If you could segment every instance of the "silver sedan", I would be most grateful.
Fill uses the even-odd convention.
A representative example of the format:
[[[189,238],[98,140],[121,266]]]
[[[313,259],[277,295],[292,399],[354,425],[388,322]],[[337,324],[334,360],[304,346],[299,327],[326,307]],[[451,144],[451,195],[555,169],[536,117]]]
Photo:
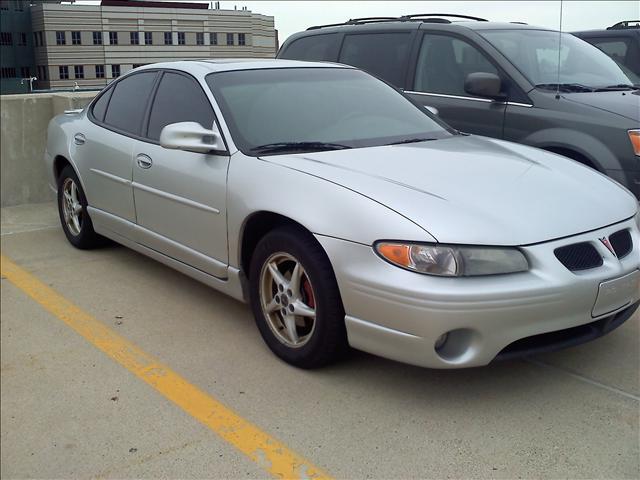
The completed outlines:
[[[273,352],[285,361],[303,368],[317,367],[339,358],[349,346],[400,361],[433,368],[478,367],[499,359],[565,347],[599,337],[623,323],[638,307],[640,299],[640,244],[638,205],[634,197],[617,183],[571,160],[526,146],[459,133],[385,83],[357,69],[340,65],[276,60],[206,60],[148,65],[113,81],[84,110],[68,112],[50,121],[45,161],[51,184],[57,191],[61,223],[68,240],[77,248],[94,248],[110,238],[251,305],[260,333]]]

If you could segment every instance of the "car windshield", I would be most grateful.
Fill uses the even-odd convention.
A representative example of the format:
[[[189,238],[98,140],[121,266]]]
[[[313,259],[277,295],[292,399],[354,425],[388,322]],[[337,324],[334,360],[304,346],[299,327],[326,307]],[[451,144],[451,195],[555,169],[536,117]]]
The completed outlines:
[[[542,88],[556,89],[557,85],[574,87],[572,91],[592,91],[596,89],[617,88],[634,83],[610,57],[594,46],[570,34],[548,31],[524,30],[490,30],[478,32],[498,49],[531,83]],[[558,60],[560,56],[560,71],[558,77]],[[560,55],[557,54],[561,43]]]
[[[301,151],[316,151],[384,145],[393,143],[425,141],[452,136],[452,132],[392,87],[359,70],[354,69],[325,67],[321,68],[282,68],[219,72],[207,75],[207,81],[221,109],[235,143],[243,153],[252,156]]]

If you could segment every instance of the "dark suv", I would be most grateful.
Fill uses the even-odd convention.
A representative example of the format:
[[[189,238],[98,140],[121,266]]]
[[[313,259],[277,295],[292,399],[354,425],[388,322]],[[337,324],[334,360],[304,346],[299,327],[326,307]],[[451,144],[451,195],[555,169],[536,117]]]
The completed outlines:
[[[577,32],[573,32],[574,35],[592,44],[600,49],[612,58],[619,64],[633,72],[636,76],[640,77],[640,20],[634,21],[626,21],[620,22],[604,30],[594,30]]]
[[[414,15],[395,18],[371,18],[350,20],[344,24],[313,27],[289,37],[278,53],[278,58],[338,62],[359,67],[404,90],[408,96],[426,106],[435,108],[443,120],[461,131],[514,141],[542,148],[574,159],[607,174],[625,186],[640,198],[640,92],[632,85],[632,81],[611,58],[598,49],[572,35],[523,24],[490,22],[480,18],[438,14],[434,15]]]

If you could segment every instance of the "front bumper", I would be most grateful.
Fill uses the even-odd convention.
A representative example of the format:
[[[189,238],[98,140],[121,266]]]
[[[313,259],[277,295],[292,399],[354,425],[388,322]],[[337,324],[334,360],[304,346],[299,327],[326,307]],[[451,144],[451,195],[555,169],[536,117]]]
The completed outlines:
[[[640,234],[634,220],[630,220],[592,232],[522,248],[531,266],[528,272],[496,276],[457,278],[434,277],[410,272],[391,265],[378,257],[371,247],[320,235],[316,236],[329,256],[334,269],[347,315],[345,319],[349,343],[355,348],[402,362],[432,368],[460,368],[486,365],[515,342],[530,337],[586,325],[599,320],[618,318],[618,326],[623,315],[614,317],[622,311],[632,314],[640,297],[640,289],[636,289],[622,299],[618,308],[596,317],[592,314],[601,283],[627,275],[640,268]],[[554,254],[555,248],[584,241],[592,242],[603,256],[603,266],[576,273],[570,271],[559,262]],[[598,240],[624,228],[630,229],[634,245],[632,253],[618,260]],[[444,346],[436,351],[435,343],[445,332],[450,334]],[[602,328],[602,334],[611,330]]]

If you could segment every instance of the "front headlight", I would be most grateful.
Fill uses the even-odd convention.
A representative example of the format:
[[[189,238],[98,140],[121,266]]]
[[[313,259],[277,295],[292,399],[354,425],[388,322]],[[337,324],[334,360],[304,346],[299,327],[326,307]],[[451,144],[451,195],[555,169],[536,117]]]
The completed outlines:
[[[375,251],[385,260],[400,267],[423,274],[454,277],[505,274],[526,271],[529,267],[527,260],[521,251],[515,248],[487,247],[459,246],[452,246],[433,244],[419,244],[382,241],[374,245]]]

